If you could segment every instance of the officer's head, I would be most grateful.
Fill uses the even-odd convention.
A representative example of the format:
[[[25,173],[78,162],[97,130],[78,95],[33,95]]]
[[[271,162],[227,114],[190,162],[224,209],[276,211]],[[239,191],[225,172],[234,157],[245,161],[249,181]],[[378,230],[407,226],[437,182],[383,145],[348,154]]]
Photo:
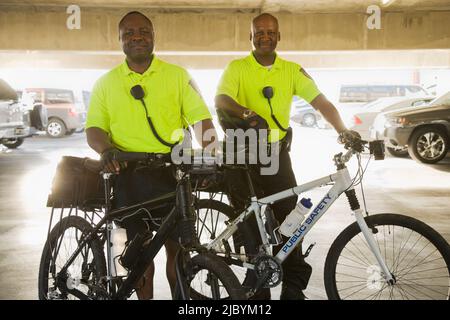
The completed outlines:
[[[253,47],[256,53],[264,55],[273,53],[275,51],[278,41],[280,41],[280,34],[279,30],[278,21],[273,15],[267,13],[263,13],[253,19],[251,29],[250,40],[252,41]]]
[[[119,23],[119,39],[121,42],[122,48],[128,59],[138,63],[147,60],[153,52],[154,46],[154,32],[151,20],[141,13],[136,11],[133,11],[126,14]]]

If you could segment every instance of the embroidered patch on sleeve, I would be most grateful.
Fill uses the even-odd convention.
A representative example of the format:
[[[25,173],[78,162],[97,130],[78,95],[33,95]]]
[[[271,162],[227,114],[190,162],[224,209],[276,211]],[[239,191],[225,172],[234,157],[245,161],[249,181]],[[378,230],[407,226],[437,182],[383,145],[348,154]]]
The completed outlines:
[[[311,76],[302,68],[300,68],[300,72],[302,73],[308,78],[312,80],[313,80]]]

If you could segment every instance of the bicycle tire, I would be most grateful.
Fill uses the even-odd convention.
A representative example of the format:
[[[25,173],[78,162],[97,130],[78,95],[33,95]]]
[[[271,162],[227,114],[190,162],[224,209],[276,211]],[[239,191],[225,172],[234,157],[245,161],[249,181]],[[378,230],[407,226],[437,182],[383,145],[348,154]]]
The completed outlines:
[[[64,218],[54,226],[45,244],[41,257],[38,279],[38,296],[40,300],[47,300],[52,299],[63,300],[69,298],[66,291],[55,286],[55,280],[54,276],[57,274],[57,270],[53,272],[50,268],[53,257],[52,251],[54,247],[58,251],[54,259],[58,261],[58,257],[61,257],[60,252],[62,245],[57,243],[60,237],[67,235],[70,228],[80,232],[80,236],[93,230],[92,226],[84,219],[78,216],[70,216]],[[88,243],[87,253],[87,261],[83,261],[80,271],[85,272],[83,277],[88,276],[88,280],[93,275],[92,283],[99,288],[100,282],[106,277],[106,264],[102,244],[98,238],[94,238]],[[100,299],[105,298],[104,293],[94,287],[86,286],[88,289],[88,293],[93,299],[97,298]],[[78,245],[71,247],[71,250],[66,257],[69,258]],[[55,267],[61,267],[68,260],[59,262]],[[53,281],[53,288],[49,288],[49,281]],[[89,264],[90,251],[92,255],[92,260]],[[82,259],[86,257],[80,253]],[[49,289],[51,289],[52,293],[49,293]],[[74,237],[77,238],[77,232]],[[88,268],[94,268],[93,271]]]
[[[326,292],[329,299],[336,300],[347,299],[396,299],[449,299],[450,267],[450,247],[446,240],[435,230],[421,221],[407,216],[387,213],[366,217],[365,220],[372,232],[382,255],[396,280],[394,285],[387,284],[382,278],[379,267],[364,238],[357,223],[353,223],[340,233],[331,246],[327,255],[324,271],[324,279]],[[415,245],[422,239],[429,241],[419,252]],[[430,244],[435,247],[433,252],[428,255],[422,251]],[[359,250],[360,256],[350,250],[354,248]],[[349,267],[352,273],[344,273],[345,267]],[[395,244],[395,230],[400,237]],[[358,290],[348,295],[348,289]],[[337,282],[336,276],[345,280]],[[384,243],[378,240],[384,235]],[[356,245],[357,240],[364,244]],[[424,272],[428,273],[424,276],[420,277]],[[418,264],[410,266],[411,262]],[[365,272],[358,270],[363,270],[367,266]],[[349,287],[343,287],[346,283]],[[367,292],[371,293],[366,296]],[[430,256],[432,260],[428,260]]]
[[[232,300],[246,300],[246,293],[236,276],[225,262],[218,257],[210,253],[200,253],[192,258],[187,268],[185,269],[190,271],[186,276],[187,280],[186,287],[189,292],[188,296],[193,300],[221,300],[221,294],[225,293],[225,297]],[[202,270],[207,271],[206,279],[194,283],[201,283],[211,288],[211,295],[197,287],[196,289],[192,290],[191,283]],[[177,282],[174,295],[174,299],[178,300],[182,299],[179,283]],[[215,289],[216,293],[212,293]],[[223,290],[220,289],[221,286]]]
[[[227,226],[225,223],[224,219],[217,218],[215,222],[223,224],[220,226],[212,226],[205,229],[211,231],[206,237],[203,233],[202,225],[206,220],[206,214],[210,214],[213,215],[213,212],[217,212],[217,216],[222,213],[228,221],[236,217],[236,214],[234,208],[222,202],[211,199],[201,199],[196,203],[197,217],[197,223],[196,228],[199,239],[209,242],[215,239]],[[248,258],[258,253],[258,245],[255,237],[249,227],[247,223],[240,223],[237,231],[233,234],[232,241],[228,243],[233,253],[241,253],[241,248],[243,248]],[[255,276],[250,276],[251,270],[236,266],[233,266],[232,269],[244,287],[252,287],[256,281]],[[209,210],[204,215],[199,211],[204,209]],[[213,217],[208,221],[213,222]],[[201,217],[205,217],[202,222]]]

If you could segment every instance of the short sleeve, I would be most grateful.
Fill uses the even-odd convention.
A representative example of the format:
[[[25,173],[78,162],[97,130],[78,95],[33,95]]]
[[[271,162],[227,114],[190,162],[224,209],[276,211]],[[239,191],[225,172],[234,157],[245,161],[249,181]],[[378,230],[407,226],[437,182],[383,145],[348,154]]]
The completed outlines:
[[[317,87],[313,79],[309,75],[301,66],[297,65],[298,69],[294,71],[294,90],[295,90],[294,94],[302,98],[309,103],[317,97],[321,92]]]
[[[213,119],[201,95],[201,93],[195,82],[189,74],[185,71],[182,82],[183,87],[182,94],[182,114],[185,121],[190,125],[192,125],[200,121],[207,119]]]
[[[222,75],[221,79],[220,79],[216,95],[226,95],[230,97],[236,101],[239,89],[239,79],[238,68],[235,67],[236,62],[231,62],[227,67]]]
[[[109,133],[110,131],[110,122],[109,115],[106,104],[106,95],[100,78],[95,84],[91,95],[89,107],[87,115],[86,128],[95,127],[99,128]]]

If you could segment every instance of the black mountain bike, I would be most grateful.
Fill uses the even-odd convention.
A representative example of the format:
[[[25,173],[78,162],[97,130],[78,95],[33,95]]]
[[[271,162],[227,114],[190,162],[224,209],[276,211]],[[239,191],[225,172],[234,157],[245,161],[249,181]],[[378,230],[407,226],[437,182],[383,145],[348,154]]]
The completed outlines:
[[[239,281],[224,261],[200,245],[195,227],[196,221],[196,209],[191,186],[190,175],[196,173],[196,166],[182,164],[174,165],[166,154],[128,153],[122,152],[116,160],[121,161],[134,161],[140,165],[155,168],[169,166],[173,166],[177,181],[176,191],[132,206],[111,210],[111,179],[113,174],[100,172],[100,162],[85,158],[72,173],[73,179],[63,179],[55,188],[55,179],[52,194],[47,205],[53,208],[49,226],[50,230],[56,209],[61,208],[60,219],[50,231],[42,253],[39,272],[39,299],[49,300],[72,299],[127,299],[132,295],[136,284],[168,238],[173,228],[178,228],[180,249],[176,258],[177,284],[173,295],[173,299],[245,299],[246,295]],[[140,235],[129,241],[120,256],[112,257],[111,236],[115,219],[119,219],[143,209],[150,210],[167,203],[175,203],[174,207],[162,222],[157,232]],[[116,258],[126,270],[126,275],[119,276],[112,271]],[[58,195],[58,189],[64,189],[63,184],[75,179],[64,196]],[[103,198],[99,194],[99,185],[103,186]],[[63,210],[69,208],[69,213],[64,216]],[[100,173],[104,180],[96,179]],[[85,213],[79,215],[79,210]]]

